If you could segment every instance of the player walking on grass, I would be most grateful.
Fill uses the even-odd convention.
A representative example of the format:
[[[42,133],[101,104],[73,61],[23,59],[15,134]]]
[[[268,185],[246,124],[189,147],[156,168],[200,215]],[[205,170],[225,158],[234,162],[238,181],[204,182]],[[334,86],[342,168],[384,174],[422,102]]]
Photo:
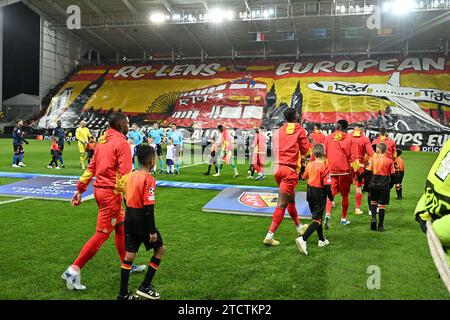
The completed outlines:
[[[117,300],[135,300],[135,296],[128,291],[128,287],[129,277],[133,262],[141,244],[143,244],[148,252],[151,248],[155,251],[149,262],[149,267],[143,281],[136,292],[138,296],[147,299],[155,300],[161,297],[155,290],[152,285],[152,281],[155,274],[158,269],[165,250],[162,237],[155,225],[155,218],[154,214],[155,202],[155,193],[156,183],[154,177],[149,173],[155,165],[155,150],[150,146],[143,145],[138,149],[137,154],[140,169],[132,173],[128,180],[126,191],[125,239],[126,255],[121,268],[121,274],[120,291]]]
[[[24,138],[24,134],[22,130],[23,124],[23,120],[18,120],[17,122],[17,126],[14,128],[13,133],[13,149],[14,153],[12,166],[13,168],[26,167],[26,166],[23,162],[24,153],[23,144],[24,143],[28,144],[28,143]]]
[[[395,158],[394,165],[396,171],[395,178],[395,184],[397,196],[397,200],[399,200],[403,199],[402,186],[405,170],[404,161],[401,156],[402,154],[402,150],[400,149],[398,150],[397,151],[397,157]]]
[[[77,140],[78,140],[78,145],[80,156],[80,161],[81,167],[84,171],[86,169],[85,164],[85,163],[87,159],[87,154],[86,147],[89,141],[89,137],[92,136],[89,130],[86,126],[86,120],[85,122],[84,120],[80,122],[80,126],[76,129],[75,135]]]
[[[93,177],[97,177],[94,183],[94,194],[98,207],[98,214],[96,230],[95,234],[86,242],[79,255],[73,263],[62,275],[63,280],[65,280],[68,288],[81,290],[87,288],[80,283],[80,271],[85,265],[98,251],[114,230],[115,232],[115,245],[119,254],[121,261],[124,261],[125,253],[124,214],[122,207],[122,193],[125,191],[127,179],[131,171],[131,151],[126,139],[126,135],[128,131],[128,119],[123,113],[112,113],[109,119],[110,128],[98,143],[94,156],[87,169],[80,178],[77,187],[77,191],[74,195],[71,204],[75,206],[81,205],[81,196],[86,190]],[[141,267],[135,271],[143,271]]]
[[[395,173],[394,163],[392,159],[386,156],[388,148],[386,144],[382,143],[379,143],[376,148],[377,155],[372,157],[364,173],[359,176],[358,180],[362,180],[366,175],[371,174],[372,176],[370,186],[370,193],[371,205],[370,207],[372,219],[371,224],[371,230],[383,232],[384,230],[384,220],[386,207],[389,203],[390,195],[390,190],[393,176]],[[377,219],[376,215],[378,211],[379,215],[378,228],[377,227]]]
[[[355,199],[356,197],[356,202],[355,215],[360,215],[364,213],[361,209],[361,205],[363,196],[362,189],[364,182],[358,182],[357,176],[364,172],[364,165],[366,157],[372,157],[374,153],[371,143],[368,137],[366,137],[363,131],[365,126],[356,124],[353,132],[350,133],[350,137],[352,141],[353,152],[354,154],[354,158],[358,158],[359,166],[360,167],[354,168],[354,182],[356,190]]]
[[[180,171],[180,165],[182,152],[183,144],[183,136],[175,124],[172,124],[171,127],[172,131],[170,131],[168,135],[168,139],[171,139],[174,147],[174,155],[173,159],[172,159],[175,164],[176,169],[175,174],[179,175]]]
[[[326,162],[325,149],[322,144],[316,144],[313,149],[313,153],[315,160],[308,163],[306,167],[305,171],[302,175],[302,180],[307,180],[307,199],[312,215],[313,222],[308,227],[304,234],[295,240],[297,246],[302,254],[308,255],[307,246],[307,240],[316,230],[319,238],[318,246],[323,247],[329,244],[329,242],[324,236],[322,222],[326,204],[327,198],[332,202],[335,201],[330,188],[331,180]]]
[[[53,132],[53,136],[56,136],[58,140],[57,140],[59,148],[59,152],[58,159],[60,161],[62,169],[63,168],[65,168],[64,162],[62,156],[63,156],[65,140],[65,132],[63,128],[62,127],[62,123],[59,119],[57,122],[57,126],[54,130]],[[70,145],[70,143],[68,140],[68,144]]]
[[[217,128],[220,134],[219,142],[221,146],[221,152],[219,158],[219,168],[217,173],[212,176],[216,177],[220,176],[223,168],[223,162],[230,163],[234,171],[234,177],[238,177],[239,175],[236,165],[234,157],[234,140],[227,129],[225,129],[221,124]]]
[[[58,143],[58,138],[54,136],[52,136],[51,150],[50,151],[52,159],[50,163],[48,164],[47,168],[52,169],[54,168],[59,170],[61,168],[58,166],[58,162],[60,151]]]
[[[335,132],[327,136],[325,140],[325,147],[327,156],[328,166],[331,178],[331,189],[334,198],[339,192],[342,196],[342,211],[341,224],[346,225],[351,222],[346,219],[349,203],[349,196],[351,185],[353,181],[350,164],[354,156],[352,153],[352,140],[346,131],[348,127],[348,122],[345,120],[340,120],[337,122]],[[330,227],[332,202],[328,200],[326,205],[325,228],[327,229]]]
[[[164,175],[164,167],[162,147],[163,140],[165,139],[165,135],[163,129],[158,127],[160,126],[156,123],[154,123],[152,128],[148,133],[148,138],[152,137],[154,140],[155,145],[156,143],[156,154],[159,160],[160,169],[160,173]]]
[[[253,151],[251,169],[251,174],[246,178],[253,178],[255,170],[258,174],[255,180],[261,180],[265,179],[264,172],[264,165],[266,157],[267,145],[266,140],[266,136],[260,131],[264,128],[260,127],[255,129],[255,137],[253,143]]]
[[[143,134],[141,133],[137,124],[133,122],[131,129],[128,133],[128,138],[134,142],[134,150],[132,156],[133,161],[132,162],[133,169],[135,169],[135,160],[138,148],[140,147],[143,142],[144,138]]]
[[[274,239],[274,235],[283,219],[286,208],[296,227],[298,237],[303,235],[309,225],[300,223],[295,205],[295,190],[298,184],[300,168],[300,160],[302,156],[309,154],[309,143],[306,132],[298,122],[299,116],[295,109],[289,108],[284,112],[284,116],[287,122],[275,132],[273,139],[273,146],[275,161],[274,172],[274,176],[279,188],[279,196],[278,201],[269,230],[263,242],[266,245],[275,246],[279,245],[279,241]]]

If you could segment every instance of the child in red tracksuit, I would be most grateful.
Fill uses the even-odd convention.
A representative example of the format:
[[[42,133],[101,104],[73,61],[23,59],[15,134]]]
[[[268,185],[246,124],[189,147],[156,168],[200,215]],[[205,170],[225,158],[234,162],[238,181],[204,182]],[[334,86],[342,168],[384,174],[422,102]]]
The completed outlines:
[[[324,238],[322,223],[327,197],[331,202],[335,201],[330,188],[331,180],[325,157],[325,147],[321,144],[316,144],[313,149],[314,161],[309,162],[301,178],[307,181],[307,199],[312,215],[313,223],[309,225],[305,233],[295,240],[300,252],[307,256],[307,240],[316,230],[319,238],[318,246],[323,247],[329,244],[328,240]]]
[[[47,167],[47,168],[51,169],[55,168],[56,169],[60,169],[57,162],[60,154],[60,149],[58,143],[58,138],[54,136],[52,137],[51,152],[52,159],[51,161]]]

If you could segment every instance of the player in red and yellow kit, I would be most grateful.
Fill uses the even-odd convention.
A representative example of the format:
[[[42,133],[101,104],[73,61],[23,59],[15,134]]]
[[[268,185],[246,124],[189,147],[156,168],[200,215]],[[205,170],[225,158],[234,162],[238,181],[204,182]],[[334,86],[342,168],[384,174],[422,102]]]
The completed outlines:
[[[321,132],[320,129],[321,129],[321,125],[319,124],[315,124],[314,127],[314,131],[309,134],[309,138],[311,139],[311,144],[312,142],[313,146],[317,144],[324,144],[325,142],[326,135]]]
[[[325,138],[325,145],[329,170],[331,178],[331,189],[334,198],[339,192],[342,196],[342,211],[341,224],[346,225],[350,223],[346,218],[349,204],[349,200],[348,198],[353,180],[350,163],[353,162],[354,155],[352,155],[352,140],[346,131],[348,127],[348,122],[345,120],[339,120],[336,125],[336,131]],[[326,205],[325,228],[329,229],[331,220],[331,213],[332,203],[328,200]]]
[[[395,176],[395,181],[394,181],[396,189],[397,196],[397,200],[401,200],[403,198],[402,195],[402,183],[404,176],[405,170],[404,161],[401,157],[402,153],[402,151],[400,148],[398,151],[397,149],[397,156],[395,159],[394,164],[396,173]]]
[[[234,177],[238,177],[239,175],[236,165],[234,157],[234,140],[231,136],[228,130],[221,125],[219,125],[218,128],[220,135],[221,152],[218,159],[219,169],[217,173],[212,176],[216,177],[221,176],[221,172],[223,167],[223,162],[230,163],[234,171]]]
[[[373,149],[375,150],[377,145],[381,142],[385,144],[386,144],[387,147],[386,156],[394,160],[396,160],[395,159],[397,155],[396,144],[388,135],[387,130],[385,127],[381,127],[379,131],[380,136],[376,138],[372,143]]]
[[[93,177],[97,177],[94,183],[94,194],[98,207],[98,214],[96,232],[86,243],[82,249],[79,255],[73,263],[61,276],[66,282],[68,288],[81,290],[87,288],[80,283],[80,271],[84,266],[98,251],[103,244],[109,237],[112,231],[115,231],[115,244],[122,262],[125,256],[124,212],[122,208],[122,193],[125,191],[127,179],[132,169],[131,156],[131,152],[125,136],[128,131],[128,119],[124,114],[116,112],[110,116],[109,122],[111,129],[107,130],[102,140],[98,143],[94,156],[86,170],[80,178],[77,187],[77,191],[74,195],[71,204],[75,206],[81,205],[81,196],[86,190]]]
[[[288,212],[295,224],[298,236],[302,236],[308,226],[300,224],[297,211],[295,205],[295,190],[298,184],[300,168],[301,156],[309,153],[309,142],[305,130],[298,122],[299,117],[297,112],[293,108],[289,108],[284,113],[284,117],[288,123],[285,124],[276,131],[273,137],[273,146],[275,161],[274,172],[274,176],[279,188],[279,196],[277,206],[274,213],[272,222],[268,232],[263,242],[264,244],[274,246],[279,245],[279,241],[274,239],[274,234],[284,218],[284,214],[287,208]]]
[[[312,216],[313,221],[304,234],[296,239],[295,241],[301,253],[308,256],[307,247],[307,240],[316,230],[319,238],[318,246],[323,247],[329,244],[328,240],[324,238],[323,231],[322,222],[326,204],[327,198],[331,201],[334,201],[330,186],[331,182],[331,178],[329,172],[326,161],[326,157],[324,145],[320,144],[316,144],[313,149],[314,161],[310,161],[306,167],[305,171],[302,175],[302,180],[307,180],[307,199]]]
[[[356,177],[364,172],[364,166],[365,160],[368,156],[370,158],[374,153],[371,143],[368,137],[366,137],[363,131],[365,126],[356,124],[353,132],[349,134],[352,141],[352,152],[354,153],[354,157],[358,159],[358,167],[353,168],[354,172],[354,182],[356,189],[356,195],[355,193],[356,202],[355,215],[360,215],[364,213],[361,209],[361,205],[363,196],[362,192],[363,182],[360,183],[356,178]]]
[[[266,136],[260,131],[264,128],[255,128],[255,137],[253,143],[253,147],[252,164],[253,168],[258,174],[255,180],[262,180],[265,178],[264,173],[264,165],[266,157],[267,145],[266,140]],[[253,178],[253,171],[251,175]]]
[[[121,268],[121,275],[120,290],[117,300],[135,300],[136,297],[128,291],[128,285],[130,272],[132,268],[132,264],[142,243],[148,252],[152,248],[154,251],[153,255],[149,262],[149,266],[146,276],[136,292],[137,295],[145,299],[156,300],[160,298],[160,296],[153,287],[152,282],[154,276],[159,267],[163,255],[165,251],[161,234],[156,227],[154,214],[156,181],[150,172],[155,166],[155,161],[156,151],[150,145],[141,145],[137,151],[137,157],[140,165],[139,170],[134,171],[130,176],[127,182],[126,196],[125,239],[126,255]]]
[[[388,148],[387,145],[383,143],[379,143],[376,148],[377,154],[372,157],[364,173],[359,176],[357,180],[361,180],[366,176],[371,174],[372,175],[370,183],[370,192],[371,206],[370,208],[372,217],[371,226],[371,230],[383,232],[384,230],[384,220],[386,207],[389,203],[391,183],[393,176],[395,173],[394,163],[392,159],[386,156]],[[376,215],[378,210],[379,216],[378,229],[377,226],[377,220]]]

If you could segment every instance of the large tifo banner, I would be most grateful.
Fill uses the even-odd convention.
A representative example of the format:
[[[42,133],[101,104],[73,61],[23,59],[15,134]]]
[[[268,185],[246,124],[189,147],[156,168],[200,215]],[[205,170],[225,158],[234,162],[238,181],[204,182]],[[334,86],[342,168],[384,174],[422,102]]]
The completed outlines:
[[[63,127],[74,127],[83,119],[88,121],[88,127],[98,130],[104,126],[108,113],[119,110],[128,114],[131,121],[146,124],[157,122],[166,125],[173,123],[186,128],[214,128],[221,124],[228,128],[249,129],[262,125],[268,129],[277,128],[283,121],[283,111],[290,107],[295,108],[302,114],[302,122],[331,124],[340,119],[346,119],[351,123],[365,123],[371,129],[376,130],[383,125],[395,133],[421,133],[423,137],[432,134],[440,135],[438,141],[445,141],[449,132],[448,121],[450,114],[450,62],[447,57],[410,57],[330,60],[322,61],[317,60],[293,62],[270,61],[258,62],[207,62],[195,65],[179,63],[173,65],[154,63],[139,65],[127,65],[86,67],[73,76],[53,98],[47,113],[39,122],[39,127],[52,128],[57,119],[63,120]]]

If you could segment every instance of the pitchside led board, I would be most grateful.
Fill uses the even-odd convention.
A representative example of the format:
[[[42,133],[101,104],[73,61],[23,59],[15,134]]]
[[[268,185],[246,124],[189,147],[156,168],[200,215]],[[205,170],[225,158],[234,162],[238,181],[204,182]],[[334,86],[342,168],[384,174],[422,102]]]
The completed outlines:
[[[0,195],[19,197],[25,197],[42,199],[53,200],[59,200],[68,201],[72,199],[73,195],[76,190],[76,186],[78,179],[66,177],[46,176],[39,176],[27,179],[14,183],[0,186]],[[82,201],[88,200],[93,198],[93,187],[91,183],[87,190],[83,195]]]
[[[243,215],[272,216],[278,200],[278,189],[269,188],[265,189],[257,188],[226,188],[207,204],[203,208],[203,212],[212,212]],[[311,213],[306,198],[306,192],[296,192],[296,206],[299,216],[304,218],[311,219]],[[285,219],[290,216],[285,212]]]

